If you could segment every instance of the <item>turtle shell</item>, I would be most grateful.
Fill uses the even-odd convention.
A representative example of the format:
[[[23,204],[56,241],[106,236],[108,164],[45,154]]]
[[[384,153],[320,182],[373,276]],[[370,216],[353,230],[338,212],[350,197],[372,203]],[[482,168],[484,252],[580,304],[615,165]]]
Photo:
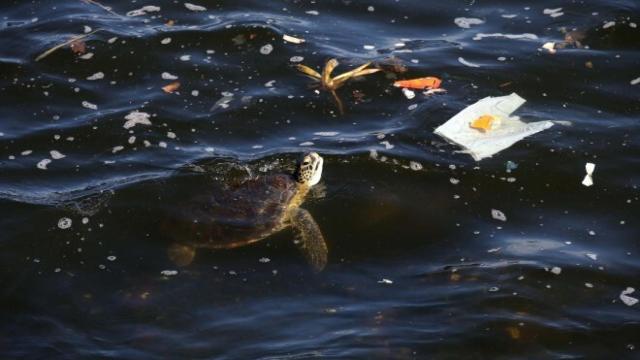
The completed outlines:
[[[166,229],[170,231],[173,238],[177,241],[203,247],[220,248],[230,248],[244,245],[262,239],[274,232],[280,230],[289,205],[297,190],[297,184],[291,175],[279,174],[256,177],[237,184],[210,187],[177,207],[173,214],[170,224]]]

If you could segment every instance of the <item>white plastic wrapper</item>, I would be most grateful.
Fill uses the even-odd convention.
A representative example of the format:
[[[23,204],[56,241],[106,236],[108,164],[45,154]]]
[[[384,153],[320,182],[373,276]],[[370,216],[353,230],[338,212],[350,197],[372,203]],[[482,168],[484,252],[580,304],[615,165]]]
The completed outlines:
[[[583,186],[589,187],[593,185],[593,181],[592,176],[595,169],[595,164],[591,163],[586,163],[585,167],[586,173],[586,174],[582,182]]]
[[[555,124],[551,121],[544,121],[528,123],[521,122],[518,116],[509,116],[527,101],[515,93],[507,96],[484,98],[466,108],[436,129],[434,133],[460,146],[477,161],[495,154],[511,146],[524,138],[549,128]],[[470,123],[484,115],[492,115],[496,120],[495,124],[490,131],[482,132],[470,127]]]

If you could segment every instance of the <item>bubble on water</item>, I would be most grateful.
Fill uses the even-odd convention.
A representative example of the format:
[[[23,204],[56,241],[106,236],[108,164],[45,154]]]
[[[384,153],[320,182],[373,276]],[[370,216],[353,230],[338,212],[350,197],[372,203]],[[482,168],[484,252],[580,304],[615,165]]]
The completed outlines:
[[[172,39],[169,37],[165,38],[164,37],[161,41],[161,44],[166,45],[170,43],[171,43]]]
[[[60,218],[58,222],[58,227],[61,229],[66,229],[70,228],[72,224],[72,220],[71,219],[67,217],[62,217],[64,218]]]
[[[110,261],[114,261],[118,258],[116,256],[110,255],[111,256],[107,256],[107,260]]]
[[[273,46],[270,44],[266,44],[260,48],[260,53],[264,55],[269,55],[273,50]]]

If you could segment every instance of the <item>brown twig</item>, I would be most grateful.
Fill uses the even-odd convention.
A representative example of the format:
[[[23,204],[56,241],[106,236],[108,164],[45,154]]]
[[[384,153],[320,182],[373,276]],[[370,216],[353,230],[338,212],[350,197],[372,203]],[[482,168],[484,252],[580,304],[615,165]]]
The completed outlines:
[[[76,36],[65,42],[61,44],[55,46],[49,49],[38,56],[35,60],[37,62],[48,56],[59,49],[72,43],[75,41],[83,39],[97,32],[103,30],[101,29],[97,29],[89,33],[77,36]]]
[[[113,15],[118,16],[122,16],[113,11],[109,7],[105,6],[98,2],[94,0],[80,0],[88,4],[90,4],[95,5],[112,14]]]

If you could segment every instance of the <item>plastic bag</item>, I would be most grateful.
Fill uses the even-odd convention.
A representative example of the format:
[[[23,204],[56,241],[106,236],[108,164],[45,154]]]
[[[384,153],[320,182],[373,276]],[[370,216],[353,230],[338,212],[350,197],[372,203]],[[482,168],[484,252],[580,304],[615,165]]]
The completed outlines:
[[[520,121],[518,116],[509,116],[527,101],[515,93],[506,96],[498,97],[486,97],[469,106],[457,114],[445,123],[435,129],[434,133],[460,146],[477,161],[495,154],[511,146],[521,139],[549,128],[555,124],[551,121],[545,121],[526,123]],[[470,126],[475,120],[488,115],[496,119],[489,130],[483,132]]]

